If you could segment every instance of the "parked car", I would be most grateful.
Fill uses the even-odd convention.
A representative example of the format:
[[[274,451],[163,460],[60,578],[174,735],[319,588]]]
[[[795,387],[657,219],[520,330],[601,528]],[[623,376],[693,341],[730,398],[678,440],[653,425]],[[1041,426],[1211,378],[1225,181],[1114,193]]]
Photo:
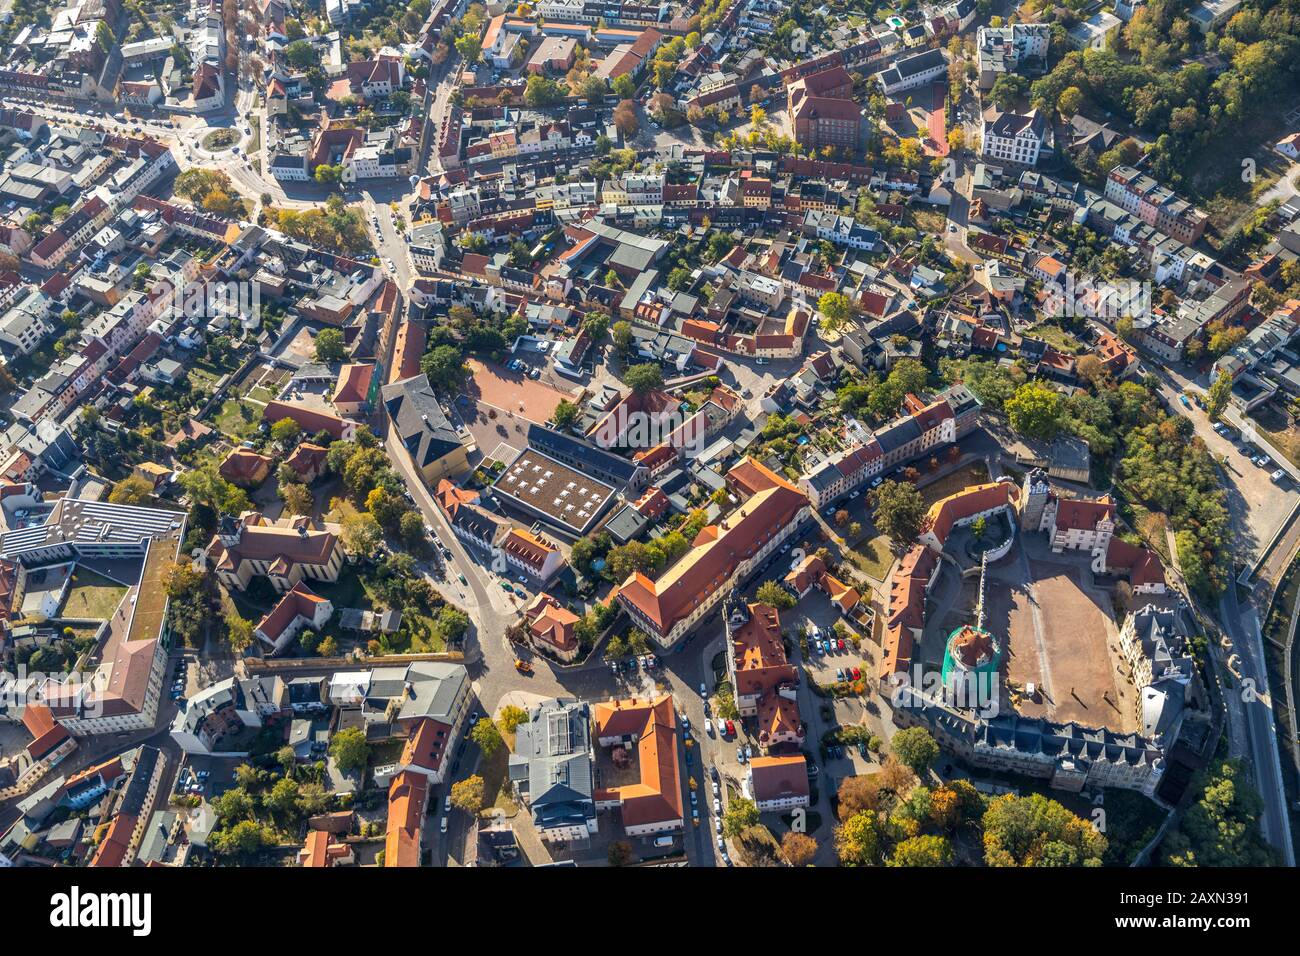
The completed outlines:
[[[744,745],[744,753],[747,760],[752,759],[753,755],[752,746],[748,743]]]
[[[1282,483],[1286,476],[1286,472],[1282,469],[1279,468],[1272,473],[1270,477],[1272,481],[1278,484]]]
[[[726,722],[726,731],[728,736],[735,736],[736,732],[734,724],[732,720],[728,719]]]
[[[706,683],[702,681],[699,686],[699,692],[702,697],[707,697],[708,693]]]
[[[706,734],[711,737],[714,735],[713,725],[711,720],[706,718],[704,723]]]
[[[738,747],[736,752],[737,756],[737,761],[743,764],[746,760],[744,747]]]
[[[448,832],[448,818],[445,814],[441,819],[440,824],[440,832],[444,834]]]

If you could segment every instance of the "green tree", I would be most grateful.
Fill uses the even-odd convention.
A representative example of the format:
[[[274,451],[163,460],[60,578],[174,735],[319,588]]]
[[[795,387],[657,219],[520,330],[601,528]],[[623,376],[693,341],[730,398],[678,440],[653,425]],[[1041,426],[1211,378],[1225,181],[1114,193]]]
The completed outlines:
[[[568,429],[579,417],[581,413],[579,407],[566,399],[561,399],[557,405],[552,417],[557,427],[563,430]]]
[[[469,373],[459,349],[455,346],[448,344],[436,346],[421,358],[421,371],[428,376],[431,385],[442,391],[451,391],[461,386]]]
[[[613,324],[612,329],[613,344],[620,355],[626,357],[631,353],[634,341],[634,336],[631,324],[626,321],[618,321]]]
[[[483,718],[478,721],[470,732],[470,737],[479,747],[485,757],[490,757],[498,751],[504,744],[501,734],[493,721],[487,718]]]
[[[1166,837],[1161,849],[1167,864],[1174,866],[1252,867],[1277,865],[1276,854],[1263,839],[1258,824],[1263,805],[1258,792],[1251,786],[1246,769],[1240,760],[1222,760],[1199,772],[1194,781],[1194,792],[1199,794],[1182,818],[1177,828]]]
[[[364,731],[354,727],[348,727],[336,732],[330,740],[329,751],[336,761],[340,769],[346,773],[359,772],[365,769],[368,759],[369,751]]]
[[[953,854],[951,843],[947,838],[937,835],[920,835],[903,840],[896,845],[887,865],[893,867],[942,867],[951,865]]]
[[[663,383],[662,371],[659,365],[654,363],[645,363],[629,367],[624,374],[624,381],[636,394],[643,394],[662,387]]]
[[[566,99],[567,94],[565,88],[555,81],[538,74],[532,74],[527,81],[524,96],[525,102],[529,107],[538,108],[554,105]]]
[[[288,416],[277,421],[272,425],[270,433],[273,440],[283,447],[288,447],[297,443],[302,434],[302,428],[296,421]]]
[[[1062,397],[1059,392],[1037,381],[1031,381],[1019,386],[1004,407],[1013,430],[1029,437],[1044,439],[1053,439],[1061,432]]]
[[[1077,816],[1059,803],[1040,794],[1021,797],[1008,793],[991,801],[983,816],[985,859],[988,866],[1099,866],[1107,845],[1106,838],[1088,822]]]
[[[636,93],[636,85],[635,81],[630,73],[625,73],[615,78],[612,84],[613,91],[620,100],[633,99]]]
[[[680,266],[673,269],[669,274],[667,284],[672,291],[680,291],[688,286],[691,280],[691,270]]]
[[[310,516],[313,509],[314,501],[311,491],[303,484],[296,482],[282,482],[279,486],[279,494],[284,504],[285,512],[292,515]]]
[[[292,778],[283,777],[274,784],[266,799],[266,805],[272,812],[280,816],[296,816],[298,812],[298,784]]]
[[[1225,372],[1220,372],[1211,384],[1207,394],[1206,407],[1207,415],[1212,422],[1217,422],[1227,407],[1230,398],[1233,381],[1232,376]]]
[[[1083,104],[1083,92],[1076,86],[1071,86],[1062,91],[1057,100],[1057,109],[1063,118],[1070,118],[1078,113]]]
[[[465,58],[467,65],[471,66],[478,63],[481,53],[481,42],[478,36],[464,35],[455,41],[456,50]]]
[[[142,477],[131,475],[114,484],[108,500],[112,503],[126,505],[141,505],[147,503],[153,495],[153,484]]]
[[[251,820],[243,820],[226,829],[215,831],[209,839],[209,847],[219,856],[241,858],[249,858],[261,851],[268,841],[265,831],[261,824]]]
[[[305,39],[298,39],[288,44],[284,50],[286,60],[290,66],[299,71],[305,71],[311,68],[320,66],[320,56],[314,44]]]
[[[873,815],[868,812],[860,812],[851,816],[835,829],[835,847],[842,866],[867,866],[876,865],[879,861],[879,838],[876,832]]]
[[[775,581],[769,580],[760,585],[755,594],[758,602],[780,610],[786,610],[793,607],[796,602],[795,598],[783,587]]]
[[[383,539],[383,532],[377,520],[370,513],[361,511],[349,502],[336,497],[331,503],[331,508],[327,519],[340,525],[340,535],[344,548],[348,553],[358,556],[372,556]]]
[[[919,776],[924,775],[937,759],[940,751],[938,744],[928,730],[922,727],[913,727],[897,731],[892,740],[893,753],[901,762]]]
[[[838,292],[827,292],[822,295],[818,302],[818,308],[824,319],[824,328],[828,331],[832,331],[841,327],[854,316],[855,310],[852,302],[848,297]]]
[[[484,808],[485,790],[485,783],[482,776],[475,775],[454,783],[451,788],[450,797],[453,806],[471,814],[477,814]]]
[[[314,343],[315,360],[325,364],[344,361],[347,356],[346,347],[342,330],[330,327],[321,330],[317,333]]]
[[[908,547],[918,535],[926,512],[925,502],[918,490],[909,482],[886,480],[868,495],[874,510],[874,520],[877,527],[890,538],[897,548]]]
[[[502,709],[500,716],[501,723],[507,733],[513,734],[519,726],[528,721],[528,712],[522,708],[512,705],[508,705]]]
[[[217,464],[213,461],[209,461],[204,464],[191,469],[183,474],[180,480],[192,503],[208,505],[219,512],[236,515],[251,509],[251,505],[246,492],[222,478],[217,471]]]
[[[583,327],[594,344],[599,344],[608,336],[610,327],[609,316],[601,312],[591,311],[583,322]]]
[[[734,838],[742,831],[759,823],[760,817],[759,810],[754,802],[744,797],[737,797],[731,800],[725,811],[723,818],[723,833],[730,838]]]

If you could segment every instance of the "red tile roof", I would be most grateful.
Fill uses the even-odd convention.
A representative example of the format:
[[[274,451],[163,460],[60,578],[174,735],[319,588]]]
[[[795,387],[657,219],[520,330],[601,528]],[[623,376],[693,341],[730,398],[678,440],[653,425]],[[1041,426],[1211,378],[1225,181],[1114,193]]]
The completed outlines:
[[[786,756],[755,757],[749,762],[754,801],[758,802],[810,796],[807,764],[805,758],[800,754]]]
[[[388,808],[384,867],[418,867],[421,861],[421,834],[428,799],[429,779],[425,774],[412,770],[403,770],[391,780],[388,796]]]
[[[624,828],[684,819],[677,753],[676,719],[671,695],[664,695],[653,700],[636,698],[595,704],[593,715],[597,738],[639,736],[636,745],[640,778],[638,782],[595,791],[593,797],[597,802],[619,800]]]
[[[715,526],[702,531],[691,551],[654,581],[641,572],[633,573],[618,590],[617,596],[620,601],[633,607],[652,622],[661,635],[669,633],[674,625],[702,601],[725,584],[741,561],[750,557],[790,523],[810,503],[802,491],[756,462],[748,459],[727,475],[730,482],[738,483],[737,468],[745,476],[740,487],[752,488],[751,496],[735,511]]]

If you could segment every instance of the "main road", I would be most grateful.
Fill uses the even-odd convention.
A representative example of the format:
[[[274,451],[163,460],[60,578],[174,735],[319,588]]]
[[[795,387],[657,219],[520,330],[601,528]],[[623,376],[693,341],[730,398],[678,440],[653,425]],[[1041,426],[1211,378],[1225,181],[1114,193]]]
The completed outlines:
[[[1295,859],[1276,737],[1277,733],[1269,689],[1262,637],[1254,607],[1248,605],[1244,612],[1238,605],[1235,585],[1229,585],[1220,601],[1220,618],[1230,633],[1239,659],[1240,680],[1226,690],[1230,712],[1246,723],[1251,760],[1251,770],[1264,804],[1264,815],[1260,823],[1266,839],[1278,850],[1287,866],[1295,867]]]

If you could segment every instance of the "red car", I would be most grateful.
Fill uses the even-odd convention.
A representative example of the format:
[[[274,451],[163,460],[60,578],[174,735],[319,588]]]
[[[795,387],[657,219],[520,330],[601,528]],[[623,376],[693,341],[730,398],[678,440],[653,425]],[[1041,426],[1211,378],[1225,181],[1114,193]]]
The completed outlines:
[[[843,639],[837,639],[837,645],[838,651],[842,653],[845,652],[846,648],[845,643]]]
[[[855,666],[851,669],[852,671],[852,677],[854,681],[860,680],[861,676],[861,672],[859,668]]]
[[[727,736],[734,737],[736,732],[733,721],[729,719],[725,722],[725,727]]]

